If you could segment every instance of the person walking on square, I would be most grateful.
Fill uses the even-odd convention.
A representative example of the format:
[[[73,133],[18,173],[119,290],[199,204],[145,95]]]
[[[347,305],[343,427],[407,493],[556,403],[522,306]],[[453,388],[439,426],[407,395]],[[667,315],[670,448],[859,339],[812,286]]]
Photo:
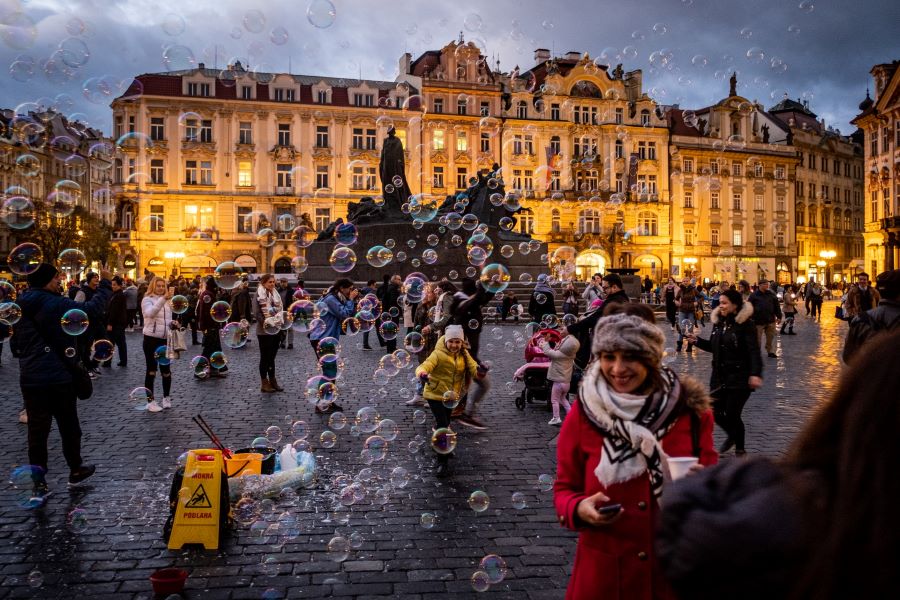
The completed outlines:
[[[129,322],[129,318],[127,306],[127,297],[124,292],[123,280],[117,276],[112,279],[111,285],[113,293],[108,305],[107,316],[107,333],[110,341],[118,348],[119,361],[117,367],[127,367],[128,352],[125,332]],[[112,358],[104,364],[108,366],[112,363]]]
[[[795,335],[794,328],[795,318],[798,311],[797,307],[798,291],[796,284],[793,284],[786,287],[783,294],[783,310],[784,318],[780,330],[780,334]],[[788,330],[785,332],[786,326]]]
[[[363,298],[370,295],[377,297],[375,288],[376,280],[370,279],[364,287],[360,291],[360,296]],[[371,330],[367,330],[363,332],[363,350],[373,350],[370,344],[370,336]]]
[[[655,525],[660,509],[660,500],[671,457],[695,457],[699,464],[691,468],[695,471],[718,462],[712,439],[713,419],[703,384],[688,377],[679,376],[661,364],[666,336],[657,326],[635,315],[617,314],[600,318],[593,337],[592,351],[594,358],[583,377],[580,401],[574,403],[564,422],[557,441],[557,474],[554,486],[554,503],[559,525],[580,533],[566,600],[604,599],[608,598],[672,600],[676,597],[661,573],[653,545]]]
[[[62,276],[54,266],[43,262],[27,278],[29,288],[17,298],[23,315],[15,326],[15,334],[10,341],[15,355],[19,357],[19,381],[27,416],[28,440],[28,463],[36,468],[31,474],[33,486],[31,506],[42,506],[50,492],[46,479],[48,468],[48,453],[47,444],[54,419],[62,439],[62,451],[70,472],[68,480],[70,485],[76,485],[95,473],[95,467],[84,463],[81,453],[81,429],[77,409],[77,398],[72,374],[74,368],[66,354],[66,349],[72,345],[72,339],[60,327],[61,318],[69,309],[79,309],[86,313],[89,320],[102,318],[112,292],[109,272],[102,270],[91,300],[82,303],[71,300],[61,294]]]
[[[874,308],[879,304],[881,297],[877,288],[873,288],[869,283],[869,275],[865,272],[857,274],[857,282],[851,285],[847,293],[847,300],[844,313],[844,319],[850,321],[855,317]]]
[[[810,314],[814,320],[821,320],[821,314],[824,297],[824,288],[817,282],[812,280],[807,286],[807,294],[811,308]]]
[[[140,305],[138,299],[138,289],[131,278],[127,278],[125,282],[124,293],[126,300],[126,307],[128,323],[127,330],[129,332],[133,331],[136,323],[138,310]]]
[[[783,319],[783,313],[777,295],[769,289],[769,280],[761,280],[758,284],[758,289],[749,296],[749,301],[753,307],[753,321],[756,326],[759,337],[765,336],[765,347],[769,358],[777,358],[774,347],[775,333],[777,322]]]
[[[578,339],[563,328],[561,340],[553,347],[547,337],[542,341],[540,347],[543,352],[551,361],[546,378],[552,382],[551,395],[551,400],[553,415],[548,424],[555,426],[561,425],[560,410],[561,405],[565,408],[567,416],[571,410],[568,397],[574,366],[575,357],[580,346]]]
[[[281,296],[276,288],[275,276],[271,274],[263,274],[260,279],[257,291],[257,335],[260,355],[258,369],[261,381],[260,392],[269,393],[283,391],[282,387],[278,384],[275,374],[275,360],[279,347],[282,334],[283,316],[283,306]]]
[[[675,331],[676,328],[677,306],[675,301],[678,290],[678,286],[676,283],[674,278],[669,277],[668,281],[663,288],[663,295],[665,300],[666,314],[667,320]]]
[[[900,329],[900,269],[880,273],[875,281],[880,300],[877,307],[858,314],[852,319],[842,355],[843,361],[848,364],[859,351],[875,337],[896,329]]]
[[[744,407],[752,392],[762,386],[762,364],[759,347],[759,338],[752,318],[755,313],[754,305],[744,301],[742,295],[734,290],[727,290],[720,295],[720,303],[711,316],[713,327],[709,340],[693,336],[693,342],[700,350],[711,352],[713,356],[710,385],[715,421],[727,433],[727,439],[719,450],[722,454],[734,447],[736,455],[745,456],[745,427],[741,416]]]
[[[281,296],[282,304],[285,310],[294,302],[293,295],[295,291],[286,278],[281,278],[278,284],[277,290],[280,296]],[[293,349],[294,337],[294,331],[292,326],[286,330],[285,335],[282,336],[282,340],[280,344],[280,348],[285,348],[285,343],[287,343],[287,349],[289,350]]]
[[[209,360],[214,353],[222,351],[220,332],[222,324],[213,319],[210,311],[217,298],[220,291],[214,276],[210,275],[203,281],[203,287],[198,296],[197,311],[198,329],[203,333],[201,354]],[[209,378],[221,378],[227,376],[228,367],[226,366],[221,369],[211,368]]]
[[[676,344],[676,351],[681,352],[686,334],[692,332],[697,325],[696,316],[696,311],[698,307],[699,297],[697,290],[692,279],[685,277],[676,292],[675,301],[677,308],[676,320],[678,332],[678,338]],[[692,353],[693,346],[689,340],[686,349],[688,355]]]

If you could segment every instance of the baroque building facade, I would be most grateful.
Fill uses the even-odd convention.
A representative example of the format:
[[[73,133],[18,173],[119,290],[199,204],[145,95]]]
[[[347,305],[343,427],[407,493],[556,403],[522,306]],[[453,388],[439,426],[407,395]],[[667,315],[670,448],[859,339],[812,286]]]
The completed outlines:
[[[851,281],[855,273],[863,270],[863,168],[862,145],[858,135],[844,136],[818,119],[807,104],[786,98],[768,110],[791,130],[798,160],[794,189],[798,260],[797,281],[815,280],[832,284]]]
[[[900,67],[900,60],[889,63],[875,65],[870,72],[873,77],[875,98],[867,97],[859,106],[861,113],[852,121],[864,132],[865,210],[865,265],[872,276],[883,271],[900,268]]]
[[[789,128],[759,105],[736,94],[736,77],[732,76],[729,95],[713,106],[695,110],[671,109],[668,114],[671,135],[669,146],[675,230],[672,239],[673,264],[672,275],[676,277],[688,276],[703,280],[732,282],[743,279],[753,282],[764,278],[786,283],[796,279],[798,271],[794,216],[794,184],[797,162]]]

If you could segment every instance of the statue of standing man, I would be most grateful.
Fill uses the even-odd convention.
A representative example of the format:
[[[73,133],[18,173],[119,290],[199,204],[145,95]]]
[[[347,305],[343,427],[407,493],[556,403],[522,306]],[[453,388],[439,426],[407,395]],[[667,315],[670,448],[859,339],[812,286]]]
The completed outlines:
[[[402,205],[406,203],[411,195],[410,189],[406,179],[404,149],[401,140],[397,138],[395,129],[391,127],[388,131],[388,136],[383,143],[379,167],[379,171],[387,216],[392,217],[404,217],[401,209]]]

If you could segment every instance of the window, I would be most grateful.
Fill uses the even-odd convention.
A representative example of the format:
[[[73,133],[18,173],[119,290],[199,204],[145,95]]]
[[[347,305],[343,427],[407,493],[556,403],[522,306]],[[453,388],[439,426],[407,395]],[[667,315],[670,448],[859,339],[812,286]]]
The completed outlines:
[[[115,179],[116,182],[122,182],[123,178],[123,164],[121,159],[116,158],[114,163]]]
[[[524,170],[524,176],[523,181],[524,189],[529,191],[534,189],[533,178],[533,170]]]
[[[444,112],[444,102],[443,98],[434,98],[433,103],[433,113],[440,114]]]
[[[292,89],[276,88],[274,91],[274,100],[281,102],[294,102],[294,90]]]
[[[329,90],[321,89],[317,91],[317,103],[321,104],[325,104],[329,103],[328,96],[329,96],[328,91]]]
[[[254,233],[253,226],[252,208],[247,206],[237,206],[237,225],[236,229],[237,233],[241,233],[245,234],[250,233]]]
[[[896,120],[898,121],[895,121],[895,145],[899,147],[900,147],[900,120]]]
[[[161,184],[165,183],[164,167],[164,163],[163,159],[151,159],[150,170],[150,175],[151,183],[156,184]]]
[[[551,106],[551,117],[550,115],[551,120],[560,120],[560,105],[554,102]],[[900,135],[900,129],[898,129],[898,135]]]
[[[764,171],[762,163],[755,163],[754,168],[754,173],[755,177],[759,178],[763,177]]]
[[[253,143],[252,128],[252,122],[239,122],[239,137],[238,144],[246,144],[248,145]]]
[[[784,212],[786,210],[785,195],[776,195],[776,211],[780,212]]]
[[[643,109],[640,114],[640,124],[643,126],[650,126],[650,111],[646,109]]]
[[[513,137],[513,155],[521,155],[523,152],[523,136],[519,134],[515,134]]]
[[[713,159],[710,163],[710,170],[711,174],[719,175],[719,164],[717,160]]]
[[[617,173],[615,177],[616,189],[616,193],[621,194],[624,192],[624,179],[622,173]]]
[[[624,158],[624,143],[620,140],[616,140],[615,145],[615,158]]]
[[[653,195],[657,194],[657,175],[638,175],[637,182],[640,194],[649,194]]]
[[[873,130],[870,135],[870,156],[874,156],[878,154],[878,130]]]
[[[151,117],[150,130],[150,138],[154,141],[161,141],[165,140],[164,123],[164,117]]]
[[[553,208],[551,214],[551,233],[559,233],[561,229],[560,222],[560,210]]]
[[[732,173],[731,171],[732,176],[737,177],[741,177],[743,172],[742,168],[742,164],[737,162],[733,162],[735,163],[732,163]]]
[[[329,183],[329,165],[316,165],[316,189],[326,189],[330,187]],[[318,214],[318,208],[317,211]],[[330,209],[329,212],[330,215]]]
[[[457,115],[467,115],[467,99],[464,97],[461,98],[458,98],[457,103]]]
[[[200,185],[213,185],[212,170],[212,161],[200,161]]]
[[[587,192],[593,191],[598,188],[598,170],[590,169],[592,170],[578,171],[576,173],[576,189]]]
[[[685,174],[689,173],[693,173],[694,169],[694,163],[693,159],[689,158],[685,158],[682,162],[682,170]]]
[[[647,153],[647,142],[643,141],[638,141],[638,156],[640,160],[645,160],[648,158]]]
[[[243,85],[241,88],[241,98],[247,100],[252,99],[253,95],[253,90],[252,86],[247,85]]]
[[[763,231],[761,230],[755,230],[755,243],[757,247],[761,247],[764,246],[764,238]]]
[[[366,129],[365,134],[365,148],[368,150],[372,150],[376,149],[376,129]]]
[[[535,155],[534,146],[533,135],[527,133],[524,137],[524,150],[525,154],[531,155]]]
[[[367,166],[365,169],[365,190],[377,190],[377,171],[376,167],[372,166]]]
[[[710,197],[710,209],[720,209],[720,196],[719,192],[711,192]]]
[[[552,136],[549,143],[551,156],[557,155],[561,153],[561,141],[559,136]]]
[[[252,165],[251,161],[240,161],[238,164],[238,187],[248,187],[252,186]]]
[[[363,128],[352,128],[352,140],[351,147],[354,149],[362,149],[364,142]]]
[[[117,139],[124,134],[123,122],[123,118],[120,114],[115,117],[114,131],[114,135]]]
[[[742,229],[740,228],[734,228],[733,231],[732,245],[738,247],[743,246]]]
[[[738,211],[742,210],[742,194],[739,192],[735,192],[733,195],[732,209]]]
[[[522,119],[527,119],[527,104],[525,100],[521,100],[517,102],[516,113],[517,118]]]
[[[754,199],[754,211],[764,211],[764,198],[763,194],[755,194]]]
[[[434,166],[433,168],[432,187],[435,188],[444,188],[444,166]]]
[[[317,231],[322,231],[332,222],[331,213],[331,208],[315,208],[315,227]]]
[[[685,191],[683,198],[683,204],[684,208],[694,208],[693,199],[693,195],[692,191]]]
[[[480,105],[480,116],[489,116],[490,112],[490,106],[489,102],[481,102]]]
[[[374,96],[373,94],[369,94],[355,93],[353,97],[353,102],[354,106],[363,107],[371,107],[375,105]]]
[[[615,124],[622,124],[624,120],[624,112],[623,108],[616,108],[615,111]]]
[[[805,222],[806,210],[804,206],[798,206],[795,210],[795,221],[796,226],[803,227],[805,226]]]
[[[402,148],[407,148],[406,130],[402,129],[396,129],[395,135],[401,142]]]
[[[831,223],[830,212],[827,210],[822,210],[822,228],[827,229],[831,229]]]
[[[200,128],[200,141],[204,143],[210,143],[213,141],[212,136],[212,120],[202,120]]]
[[[288,164],[276,164],[276,194],[284,194],[292,192],[292,165]]]
[[[719,229],[715,228],[710,230],[710,235],[711,245],[715,246],[719,246]]]
[[[808,216],[809,227],[813,227],[813,228],[817,227],[817,210],[814,206],[809,207]]]
[[[519,229],[521,233],[526,234],[534,234],[534,219],[533,215],[523,214],[517,215],[518,221]]]
[[[556,192],[560,191],[561,187],[560,186],[560,171],[556,170],[551,171],[550,188],[551,191]]]
[[[316,148],[329,148],[329,127],[326,125],[316,125]]]
[[[489,153],[491,150],[491,144],[490,135],[487,133],[481,133],[480,138],[480,151],[483,153]]]
[[[512,172],[512,180],[511,184],[512,189],[517,190],[522,190],[522,169],[514,169]]]
[[[785,179],[785,165],[776,165],[774,172],[774,179],[781,180]]]
[[[467,179],[467,175],[466,168],[462,167],[457,167],[456,185],[456,189],[461,190],[467,189],[468,184]]]
[[[164,205],[151,205],[150,208],[149,231],[154,232],[164,232]]]
[[[828,173],[828,158],[824,156],[820,156],[821,162],[821,168],[822,172],[827,173]]]
[[[647,236],[654,236],[658,235],[658,221],[657,216],[654,212],[648,211],[643,211],[638,214],[638,235]]]
[[[881,141],[882,141],[881,148],[881,152],[885,153],[889,151],[890,140],[889,131],[887,127],[882,128]]]
[[[778,248],[784,248],[785,246],[785,236],[784,232],[780,231],[779,230],[776,234],[776,244]]]
[[[601,218],[597,211],[590,209],[585,209],[580,211],[579,210],[577,230],[580,233],[592,233],[596,234],[600,233],[601,223]]]
[[[445,150],[445,131],[438,129],[435,130],[433,130],[432,137],[432,146],[434,150]]]
[[[191,96],[210,97],[210,84],[208,83],[188,82],[188,95]]]
[[[650,160],[656,160],[657,156],[656,151],[656,141],[649,141],[647,147],[647,158]]]
[[[277,127],[277,137],[279,146],[291,146],[291,125],[288,123],[279,123]]]
[[[468,140],[465,132],[456,132],[456,150],[459,152],[468,152]]]
[[[193,142],[197,141],[199,133],[199,123],[197,119],[185,119],[185,136],[184,140]]]
[[[136,158],[128,158],[128,178],[130,182],[134,182],[134,176],[136,173]],[[58,162],[56,166],[59,166]],[[56,173],[59,174],[59,172]]]
[[[194,160],[188,160],[185,164],[185,178],[184,182],[188,185],[196,185],[198,182],[198,161]]]
[[[690,246],[694,246],[694,231],[693,227],[689,227],[685,226],[683,231],[684,233],[684,241],[685,245]]]
[[[214,225],[214,221],[213,216],[214,210],[212,205],[185,205],[184,222],[185,229],[189,229],[210,230]]]

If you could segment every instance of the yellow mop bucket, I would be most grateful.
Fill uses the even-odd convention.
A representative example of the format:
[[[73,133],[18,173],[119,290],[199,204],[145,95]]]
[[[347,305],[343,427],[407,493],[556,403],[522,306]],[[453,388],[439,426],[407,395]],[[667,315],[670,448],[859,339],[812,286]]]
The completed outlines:
[[[263,454],[257,453],[237,453],[225,459],[225,467],[226,473],[229,478],[247,475],[257,475],[261,474]]]

